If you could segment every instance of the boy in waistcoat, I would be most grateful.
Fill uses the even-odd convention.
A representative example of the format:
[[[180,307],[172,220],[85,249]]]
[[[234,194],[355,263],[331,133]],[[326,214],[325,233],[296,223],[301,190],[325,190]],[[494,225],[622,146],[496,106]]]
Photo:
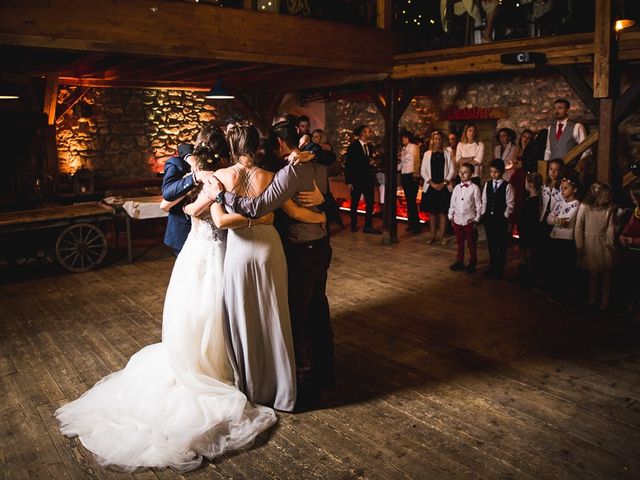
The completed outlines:
[[[506,256],[509,228],[509,217],[514,207],[514,192],[512,187],[503,177],[505,166],[503,159],[493,159],[490,164],[490,172],[491,180],[485,184],[482,196],[482,210],[483,221],[487,238],[490,260],[490,267],[483,273],[496,278],[501,278],[506,264]]]

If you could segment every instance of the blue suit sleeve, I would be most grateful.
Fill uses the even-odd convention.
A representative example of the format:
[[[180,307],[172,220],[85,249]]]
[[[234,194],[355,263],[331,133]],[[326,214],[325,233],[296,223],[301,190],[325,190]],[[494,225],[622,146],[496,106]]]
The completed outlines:
[[[196,184],[193,179],[193,175],[183,176],[180,170],[175,164],[168,162],[165,166],[162,188],[162,194],[164,199],[170,202],[175,200],[184,195],[194,188]]]

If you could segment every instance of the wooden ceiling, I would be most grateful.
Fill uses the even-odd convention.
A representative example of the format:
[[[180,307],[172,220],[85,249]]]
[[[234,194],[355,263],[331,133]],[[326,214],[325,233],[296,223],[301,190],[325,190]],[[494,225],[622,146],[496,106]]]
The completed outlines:
[[[254,91],[258,90],[275,91],[297,86],[304,88],[309,84],[317,85],[319,81],[338,77],[348,82],[350,77],[354,81],[379,79],[387,75],[352,72],[335,69],[235,61],[216,61],[185,58],[157,57],[89,52],[77,52],[61,51],[39,48],[0,46],[0,56],[3,60],[2,71],[4,75],[33,77],[55,75],[59,84],[93,87],[170,88],[174,89],[209,90],[218,79],[223,79],[228,88],[235,91]]]

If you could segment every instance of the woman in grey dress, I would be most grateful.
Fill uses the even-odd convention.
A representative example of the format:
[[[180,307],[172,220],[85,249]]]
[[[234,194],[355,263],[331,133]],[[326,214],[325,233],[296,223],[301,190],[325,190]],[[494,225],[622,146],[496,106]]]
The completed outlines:
[[[273,225],[254,225],[250,223],[246,228],[229,230],[224,265],[223,295],[227,316],[232,358],[237,386],[256,404],[273,406],[277,410],[290,411],[294,409],[296,397],[296,383],[294,354],[288,305],[287,278],[286,262],[280,238]],[[273,174],[256,166],[256,157],[260,140],[258,130],[252,126],[232,126],[226,133],[234,165],[216,172],[216,176],[227,191],[252,198],[260,195],[272,180]],[[293,211],[297,206],[292,200],[283,207],[285,212],[297,219],[311,223],[324,223],[325,216],[306,209]],[[212,209],[214,222],[218,224],[217,218],[226,212],[220,204],[214,203]]]

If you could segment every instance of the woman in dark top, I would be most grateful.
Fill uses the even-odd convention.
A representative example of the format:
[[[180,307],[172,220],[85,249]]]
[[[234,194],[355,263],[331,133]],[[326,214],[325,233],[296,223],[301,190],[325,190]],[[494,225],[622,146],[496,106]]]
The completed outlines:
[[[444,237],[446,225],[446,216],[449,208],[450,194],[455,173],[455,167],[449,152],[443,149],[443,135],[438,131],[434,131],[431,135],[428,151],[424,154],[421,169],[421,175],[424,180],[423,192],[421,203],[421,210],[430,214],[429,224],[432,236],[426,243],[430,244],[439,241],[445,246],[447,242]]]

